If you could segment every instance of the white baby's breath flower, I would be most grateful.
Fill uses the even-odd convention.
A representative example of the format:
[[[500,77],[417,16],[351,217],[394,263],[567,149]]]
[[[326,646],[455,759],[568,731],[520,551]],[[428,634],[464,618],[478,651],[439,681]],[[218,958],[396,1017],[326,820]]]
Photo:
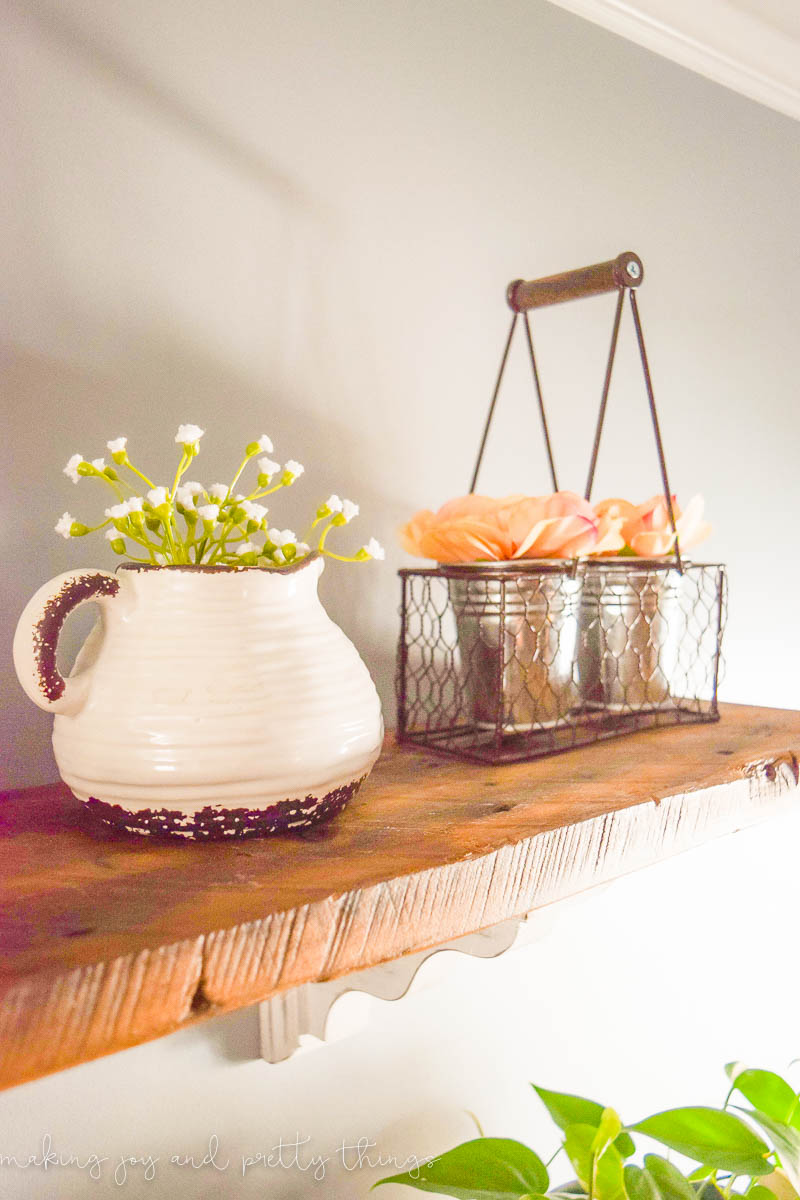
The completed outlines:
[[[78,465],[85,461],[80,453],[75,453],[69,460],[63,469],[63,473],[69,477],[76,485],[79,481],[80,477],[77,470]]]
[[[266,457],[259,459],[258,464],[259,472],[269,477],[274,475],[281,470],[280,464]]]
[[[296,544],[297,556],[301,557],[308,554],[310,551],[310,546],[304,542],[300,542]]]
[[[337,513],[342,511],[343,506],[343,502],[337,494],[333,494],[328,497],[323,507],[328,509],[330,513]]]
[[[177,502],[187,509],[194,509],[194,493],[189,485],[184,485],[177,488],[175,496]]]
[[[354,518],[359,515],[360,510],[359,505],[347,499],[342,502],[342,515],[346,523],[348,523]]]
[[[208,504],[197,507],[198,516],[205,522],[212,524],[217,522],[219,515],[219,505],[215,504]]]
[[[208,495],[213,498],[220,501],[225,500],[228,494],[228,486],[224,484],[218,483],[212,486],[208,491]]]
[[[122,537],[121,533],[117,529],[112,527],[113,528],[106,529],[104,536],[110,542]]]
[[[67,539],[71,537],[71,529],[74,522],[74,517],[66,510],[55,525],[55,532]]]
[[[106,466],[104,458],[97,458],[99,459],[92,460],[91,464],[96,470],[100,472],[104,471]]]
[[[138,496],[130,497],[126,502],[128,513],[141,512],[143,511],[143,498]]]
[[[260,549],[256,544],[248,541],[239,546],[236,554],[240,556],[251,553],[258,553]]]
[[[272,555],[273,560],[278,564],[282,564],[286,562],[285,556],[280,548],[277,548]]]
[[[185,481],[180,485],[182,490],[193,496],[196,495],[205,493],[205,488],[203,484],[195,481]]]
[[[276,528],[270,528],[267,535],[270,541],[277,547],[282,547],[285,545],[296,544],[297,540],[297,536],[292,530],[288,529],[280,530]]]
[[[194,424],[182,424],[179,427],[174,439],[176,443],[185,445],[190,444],[196,444],[204,434],[204,430]]]
[[[240,506],[249,520],[254,521],[261,522],[267,514],[268,510],[264,505],[246,500],[243,500]]]
[[[120,437],[107,442],[107,448],[112,454],[118,454],[123,453],[126,449],[127,441],[127,437]]]
[[[259,451],[268,454],[273,452],[274,448],[272,441],[266,434],[262,434],[256,443]]]
[[[129,510],[128,502],[120,502],[120,503],[106,509],[104,515],[113,520],[123,520],[128,516]]]
[[[305,469],[304,466],[295,460],[289,459],[284,466],[284,472],[291,475],[294,479],[298,478],[303,474]]]
[[[378,560],[385,560],[385,551],[382,545],[372,536],[362,549],[372,558]]]
[[[168,492],[166,487],[162,486],[158,486],[149,490],[147,494],[147,499],[153,508],[157,508],[167,503],[168,497]]]

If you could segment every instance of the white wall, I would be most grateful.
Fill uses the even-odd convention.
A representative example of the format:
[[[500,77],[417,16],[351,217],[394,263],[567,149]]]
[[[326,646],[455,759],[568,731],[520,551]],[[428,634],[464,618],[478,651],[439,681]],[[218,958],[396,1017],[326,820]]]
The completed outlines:
[[[93,457],[122,432],[165,473],[176,423],[195,420],[208,430],[198,471],[216,480],[252,434],[271,433],[279,455],[305,461],[308,507],[334,489],[361,501],[363,538],[374,532],[391,548],[386,565],[326,571],[325,603],[363,651],[390,709],[397,603],[395,526],[412,511],[465,489],[507,323],[505,283],[638,250],[648,271],[641,303],[674,488],[683,499],[702,489],[716,530],[707,555],[731,564],[726,698],[797,708],[797,343],[800,126],[537,0],[305,0],[60,0],[3,0],[0,46],[6,113],[0,234],[5,301],[2,551],[7,568],[2,619],[3,773],[9,787],[54,779],[48,720],[27,703],[11,674],[8,646],[16,615],[38,583],[69,566],[111,564],[104,544],[64,543],[51,532],[59,513],[94,514],[87,483],[76,492],[59,471],[75,449]],[[276,1068],[228,1061],[226,1047],[247,1039],[247,1014],[10,1092],[2,1098],[4,1151],[28,1147],[47,1128],[74,1147],[181,1150],[217,1129],[237,1151],[280,1129],[303,1129],[325,1148],[344,1130],[368,1134],[425,1106],[475,1108],[494,1132],[536,1130],[526,1078],[612,1095],[634,1111],[688,1094],[713,1100],[721,1060],[751,1053],[780,1065],[798,1052],[795,1009],[759,979],[780,977],[782,937],[764,921],[777,892],[790,912],[797,893],[789,857],[776,877],[769,830],[752,854],[757,883],[745,894],[736,875],[670,875],[668,868],[616,892],[520,958],[478,967],[474,982],[419,999],[389,1018],[391,1032]],[[582,488],[614,301],[607,297],[545,313],[534,321],[563,484]],[[630,329],[625,329],[596,492],[645,498],[659,486]],[[546,490],[547,478],[522,354],[514,360],[481,485],[486,491]],[[213,1178],[190,1184],[160,1184],[164,1195],[218,1195]],[[269,1196],[313,1195],[311,1184],[271,1180]],[[695,901],[671,917],[676,888]]]

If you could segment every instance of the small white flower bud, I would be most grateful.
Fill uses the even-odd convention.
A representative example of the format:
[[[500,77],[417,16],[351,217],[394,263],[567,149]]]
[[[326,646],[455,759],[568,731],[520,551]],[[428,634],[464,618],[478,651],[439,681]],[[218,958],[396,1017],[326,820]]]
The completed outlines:
[[[215,504],[201,505],[197,509],[198,516],[206,523],[213,526],[217,522],[219,515],[219,505]]]
[[[154,509],[165,505],[168,501],[168,492],[166,487],[162,486],[158,486],[149,490],[147,494],[147,499]]]
[[[297,536],[292,530],[288,529],[280,530],[276,528],[272,528],[268,530],[267,535],[271,543],[280,548],[285,545],[296,544],[297,540]]]
[[[127,437],[121,437],[107,442],[107,448],[111,453],[113,455],[122,454],[126,451]]]
[[[178,486],[175,497],[177,502],[187,509],[194,509],[194,495],[191,489],[185,486]]]
[[[272,453],[274,448],[272,442],[267,435],[263,434],[259,439],[249,444],[246,448],[247,456],[252,457],[259,453]]]
[[[195,445],[204,434],[204,430],[194,424],[181,424],[174,439],[176,443],[185,445]]]
[[[281,470],[280,464],[266,457],[259,460],[257,465],[261,474],[271,477]]]
[[[342,515],[346,523],[348,523],[354,518],[359,515],[360,510],[359,505],[349,500],[345,499],[342,504]]]
[[[227,485],[219,483],[212,485],[208,492],[208,495],[216,500],[223,501],[227,498],[229,489]]]
[[[365,547],[361,548],[372,558],[378,560],[385,560],[385,551],[381,544],[373,537],[371,537]]]
[[[79,465],[85,461],[80,453],[75,453],[69,460],[63,469],[63,473],[69,477],[74,483],[78,483],[80,476],[77,469]]]
[[[304,473],[305,467],[295,460],[290,459],[285,463],[284,468],[283,480],[290,483],[300,477]]]
[[[266,517],[268,510],[264,505],[246,500],[242,500],[240,506],[248,520],[260,523]]]
[[[72,527],[75,522],[71,514],[66,510],[55,525],[55,531],[66,539],[70,539]]]

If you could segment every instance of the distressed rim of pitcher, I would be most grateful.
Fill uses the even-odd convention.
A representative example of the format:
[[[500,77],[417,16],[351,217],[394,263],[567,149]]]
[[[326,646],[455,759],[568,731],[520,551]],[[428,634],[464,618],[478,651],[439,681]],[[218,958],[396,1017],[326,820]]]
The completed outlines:
[[[263,566],[256,564],[201,564],[194,563],[178,564],[174,563],[156,564],[127,562],[117,565],[116,571],[152,572],[167,571],[181,571],[193,573],[215,574],[228,573],[234,574],[249,571],[255,571],[267,574],[279,574],[284,575],[296,573],[315,561],[324,561],[323,555],[315,549],[298,561],[276,566]]]

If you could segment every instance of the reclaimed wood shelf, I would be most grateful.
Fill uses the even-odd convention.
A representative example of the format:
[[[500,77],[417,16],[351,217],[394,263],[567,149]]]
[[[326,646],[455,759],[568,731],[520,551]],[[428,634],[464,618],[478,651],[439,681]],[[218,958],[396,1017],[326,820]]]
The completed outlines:
[[[518,916],[767,817],[796,802],[800,745],[800,712],[727,705],[720,723],[649,731],[535,762],[496,766],[466,763],[396,746],[391,739],[367,784],[341,817],[307,837],[209,844],[164,844],[90,829],[80,805],[61,784],[8,793],[0,801],[0,1086],[9,1086],[161,1036],[208,1017],[261,1001],[302,983],[329,979],[399,958]]]

